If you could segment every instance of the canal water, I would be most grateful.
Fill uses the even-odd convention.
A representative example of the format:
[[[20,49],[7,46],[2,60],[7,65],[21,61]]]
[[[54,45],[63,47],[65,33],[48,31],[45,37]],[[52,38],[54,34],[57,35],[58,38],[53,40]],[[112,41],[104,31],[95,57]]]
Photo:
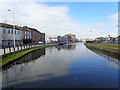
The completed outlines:
[[[2,81],[3,88],[7,87],[14,88],[61,88],[59,87],[66,88],[66,87],[73,88],[117,88],[118,86],[118,72],[119,74],[118,67],[118,60],[113,58],[109,58],[98,54],[88,49],[84,44],[85,43],[71,43],[73,44],[69,44],[51,47],[44,49],[43,49],[30,53],[16,61],[6,66],[2,69],[2,75],[3,83]]]

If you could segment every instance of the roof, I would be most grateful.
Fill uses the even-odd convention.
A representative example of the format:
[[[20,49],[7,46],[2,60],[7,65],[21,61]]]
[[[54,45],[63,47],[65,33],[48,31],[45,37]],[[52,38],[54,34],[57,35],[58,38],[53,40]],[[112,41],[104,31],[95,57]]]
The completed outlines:
[[[40,33],[42,33],[37,30],[38,29],[28,27],[26,26],[22,26],[25,27],[27,29],[28,29],[32,31],[36,31]]]
[[[4,23],[0,23],[0,27],[13,29],[13,25]],[[21,30],[23,28],[17,25],[15,25],[15,29]]]
[[[74,34],[68,33],[70,34],[63,35],[66,36],[77,36]]]
[[[96,37],[98,38],[94,38],[97,39],[105,39],[105,37]]]
[[[41,33],[41,32],[34,28],[32,28],[25,26],[21,27],[21,26],[16,25],[15,24],[15,29],[26,31],[35,31],[41,34],[45,34],[46,33]],[[13,29],[13,27],[14,25],[10,24],[2,23],[0,21],[0,27]]]
[[[28,28],[26,27],[28,26],[23,26],[22,29],[23,30],[28,31],[32,31]]]
[[[120,38],[120,36],[115,37],[118,38]]]
[[[0,23],[0,27],[9,28],[13,28],[13,25],[2,23]]]

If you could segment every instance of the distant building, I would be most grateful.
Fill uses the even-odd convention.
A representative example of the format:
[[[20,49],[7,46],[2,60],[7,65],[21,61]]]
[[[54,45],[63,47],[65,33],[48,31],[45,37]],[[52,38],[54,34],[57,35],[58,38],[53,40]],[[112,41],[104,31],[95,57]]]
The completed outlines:
[[[102,37],[98,37],[94,39],[95,42],[100,43],[105,43],[107,39],[107,38]]]
[[[40,31],[40,41],[44,43],[45,45],[45,33],[41,33]]]
[[[58,44],[68,43],[68,37],[66,36],[57,36],[57,40]]]
[[[50,44],[51,43],[50,38],[50,36],[46,35],[45,36],[45,42],[46,44]]]
[[[40,32],[36,29],[25,26],[22,26],[25,28],[31,31],[31,38],[32,36],[31,41],[33,44],[39,44],[37,43],[41,42],[45,43],[45,33],[42,33]]]
[[[117,36],[115,39],[115,43],[118,44],[120,44],[120,36]]]
[[[109,37],[107,43],[114,43],[115,41],[115,37]]]
[[[57,43],[57,37],[55,36],[50,36],[49,39],[50,39],[50,43]]]
[[[69,34],[64,35],[67,37],[69,43],[70,42],[76,42],[76,35],[74,34],[69,33]]]
[[[109,34],[108,37],[98,37],[94,39],[95,42],[100,43],[116,43],[117,39],[116,37],[111,37]]]

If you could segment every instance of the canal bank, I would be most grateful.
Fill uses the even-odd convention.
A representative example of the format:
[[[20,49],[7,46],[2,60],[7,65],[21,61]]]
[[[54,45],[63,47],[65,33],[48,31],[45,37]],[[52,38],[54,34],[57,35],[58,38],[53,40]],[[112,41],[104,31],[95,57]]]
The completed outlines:
[[[39,46],[31,48],[29,48],[25,50],[20,51],[12,54],[1,59],[0,60],[0,65],[3,66],[7,65],[7,64],[16,60],[22,57],[31,52],[41,49],[49,47],[56,46],[58,44],[51,44],[49,45]]]
[[[119,50],[120,45],[116,44],[112,44],[104,43],[85,43],[85,46],[91,50],[94,50],[92,49],[96,50],[95,49],[100,51],[104,52],[108,53],[106,52],[113,54],[117,54],[119,56],[120,55]]]

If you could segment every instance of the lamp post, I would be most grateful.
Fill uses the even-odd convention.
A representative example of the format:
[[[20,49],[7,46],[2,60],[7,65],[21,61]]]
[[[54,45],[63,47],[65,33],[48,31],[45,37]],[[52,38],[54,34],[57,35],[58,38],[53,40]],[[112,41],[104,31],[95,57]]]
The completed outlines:
[[[91,35],[90,33],[90,38],[92,41],[91,33],[92,35],[92,30],[90,30]]]
[[[13,35],[14,47],[15,49],[15,8],[13,6],[13,18],[14,22],[13,29]],[[9,8],[8,11],[11,11]]]
[[[46,37],[42,35],[43,37],[41,38],[44,39],[44,40],[42,40],[44,45],[46,42],[45,43],[45,38]],[[43,26],[44,30],[46,29],[45,25],[44,28]]]
[[[87,40],[90,41],[91,39],[91,34],[92,30],[89,30],[87,36],[88,34],[87,38],[88,36]]]

